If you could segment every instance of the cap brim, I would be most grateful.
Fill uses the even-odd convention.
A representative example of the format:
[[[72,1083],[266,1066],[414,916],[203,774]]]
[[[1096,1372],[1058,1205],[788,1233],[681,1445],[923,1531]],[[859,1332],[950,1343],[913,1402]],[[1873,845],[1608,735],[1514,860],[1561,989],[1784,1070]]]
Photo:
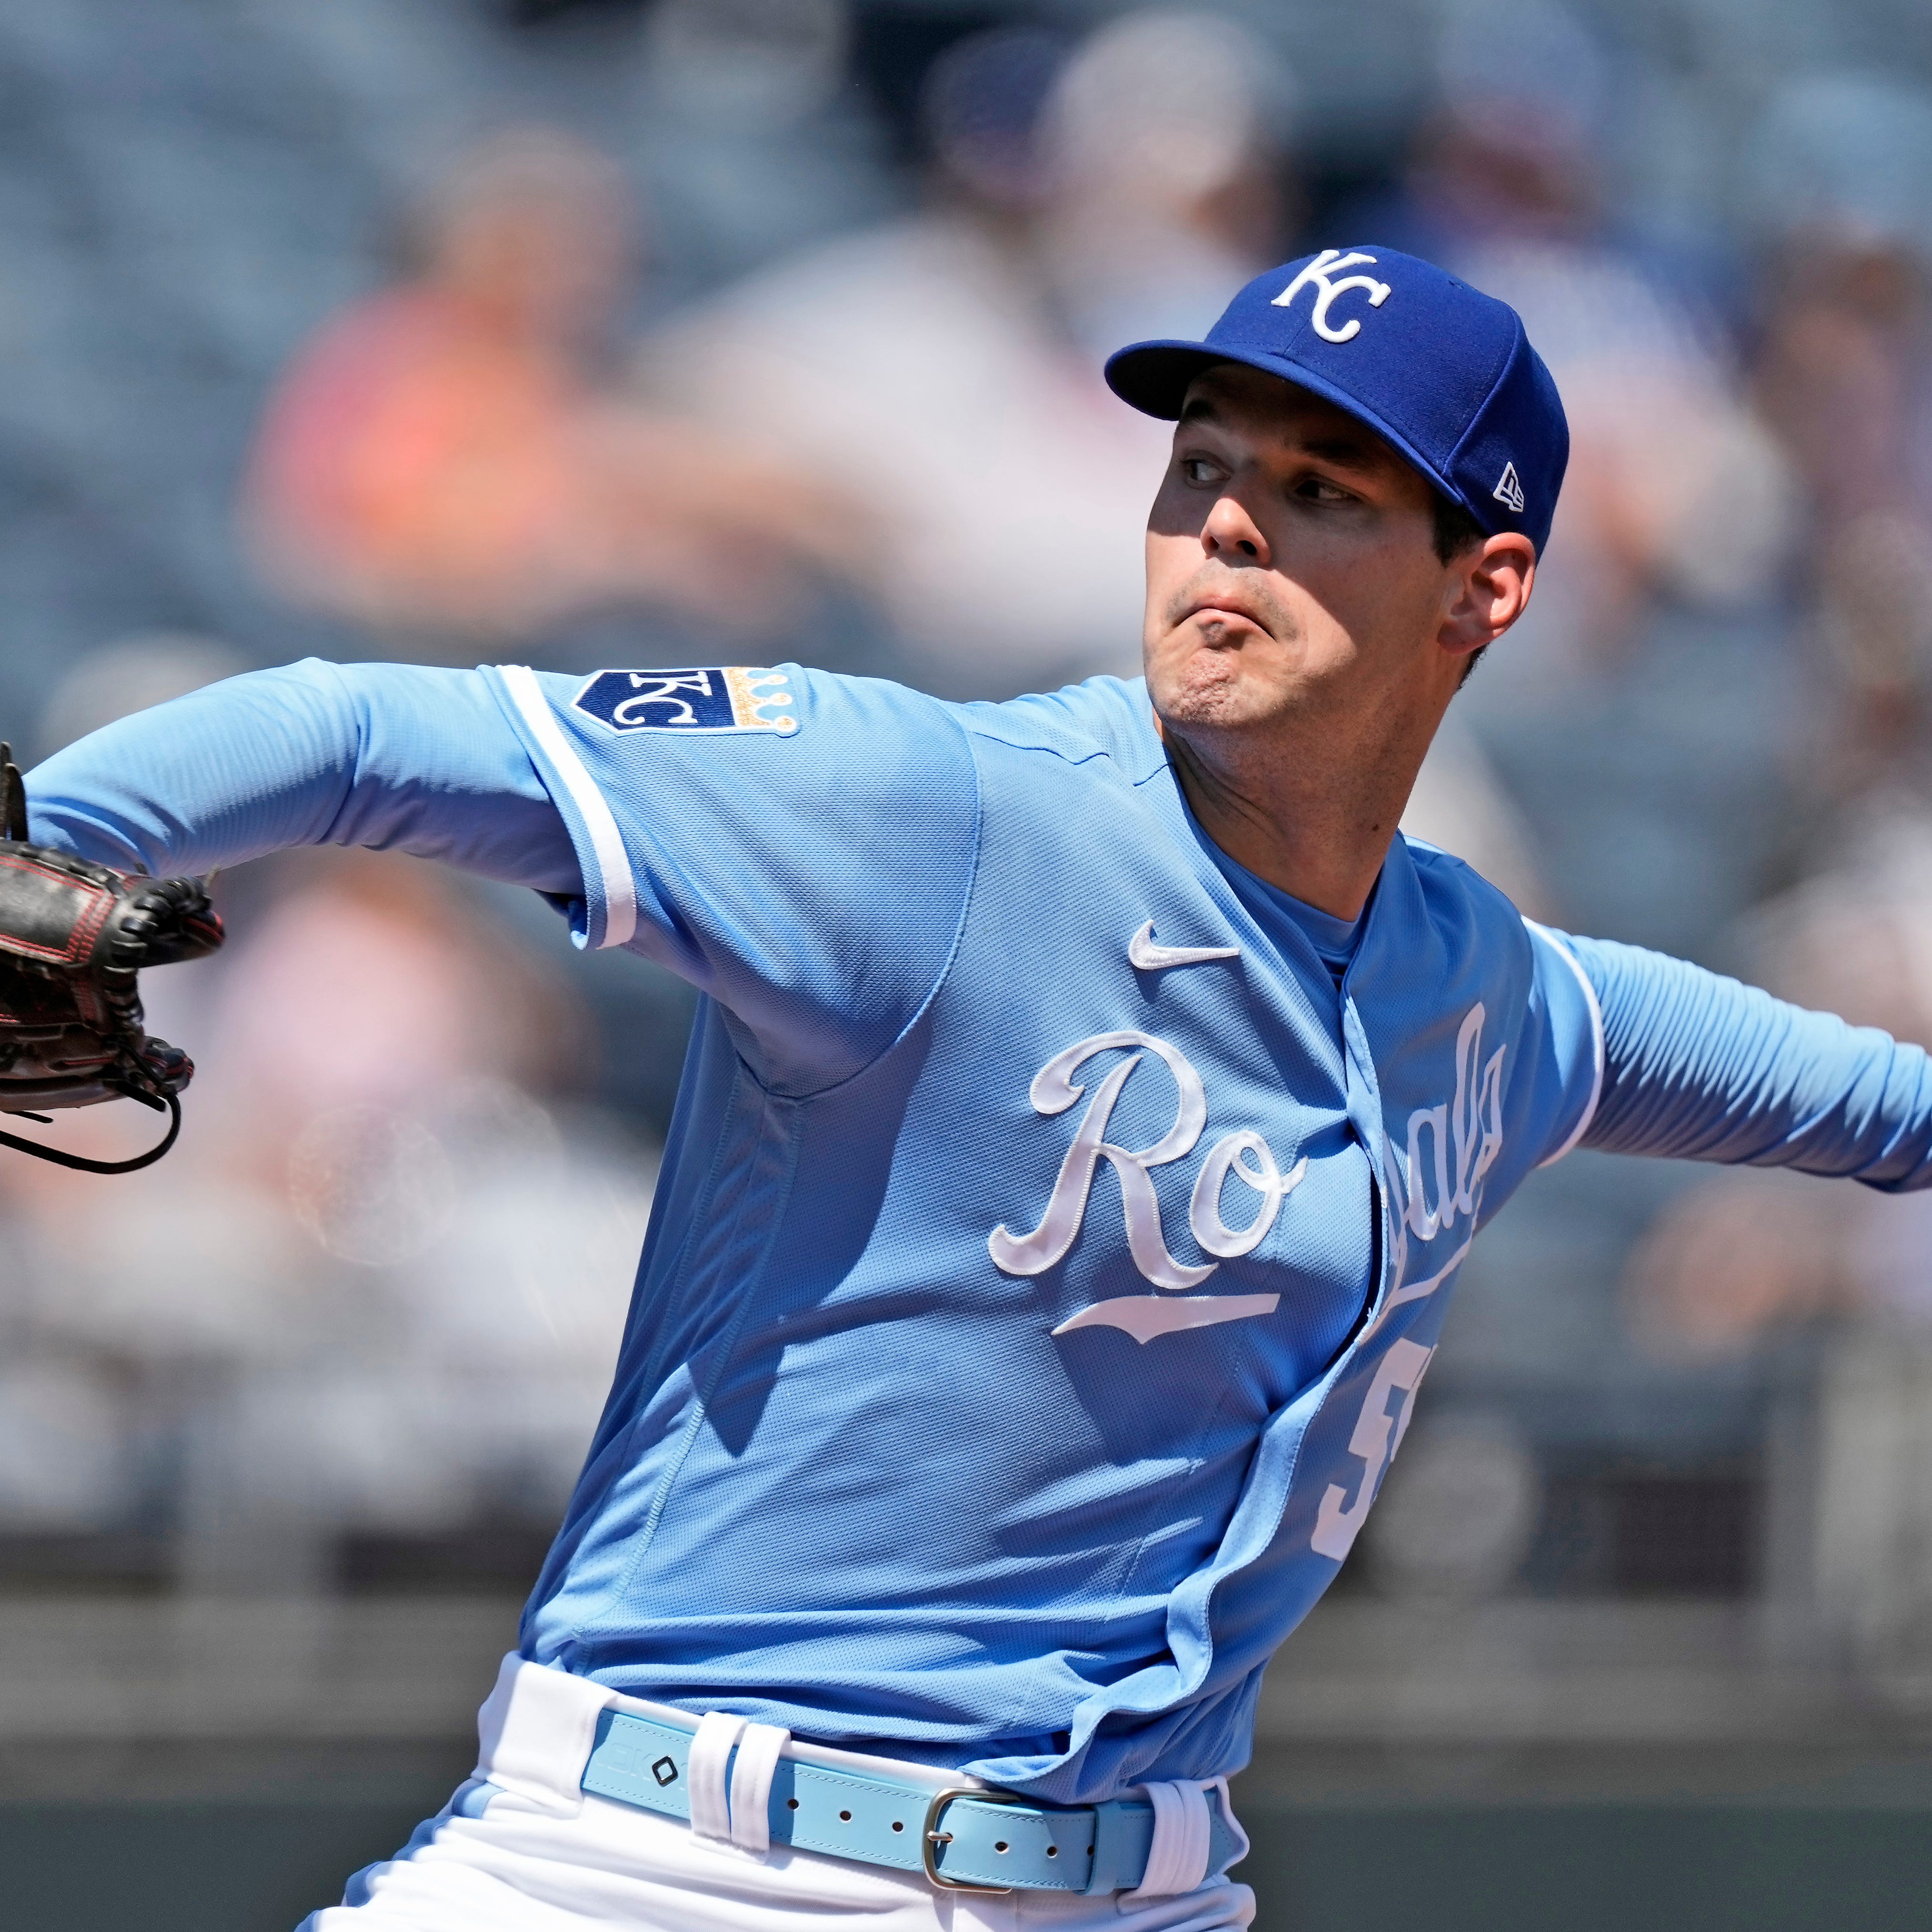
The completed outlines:
[[[1226,360],[1250,361],[1252,359],[1208,348],[1198,342],[1168,340],[1145,341],[1124,348],[1109,357],[1104,367],[1104,378],[1116,396],[1142,413],[1168,421],[1178,419],[1189,383],[1206,368]]]
[[[1104,378],[1114,393],[1132,407],[1157,419],[1178,420],[1190,383],[1208,368],[1228,362],[1245,365],[1300,386],[1330,402],[1375,431],[1440,491],[1468,510],[1481,527],[1492,531],[1503,527],[1490,512],[1495,506],[1478,506],[1380,416],[1318,374],[1285,357],[1252,350],[1177,340],[1162,340],[1133,344],[1111,356],[1103,368]]]

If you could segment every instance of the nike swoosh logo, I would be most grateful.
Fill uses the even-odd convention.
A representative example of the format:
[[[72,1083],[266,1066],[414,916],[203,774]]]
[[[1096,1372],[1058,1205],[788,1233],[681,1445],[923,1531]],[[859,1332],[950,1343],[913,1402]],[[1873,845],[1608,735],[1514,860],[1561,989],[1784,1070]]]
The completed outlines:
[[[1238,1296],[1170,1297],[1142,1294],[1104,1300],[1084,1308],[1051,1331],[1056,1336],[1087,1328],[1109,1326],[1127,1333],[1142,1345],[1161,1335],[1217,1325],[1230,1321],[1274,1315],[1279,1306],[1280,1294],[1261,1294]]]
[[[1136,932],[1129,943],[1128,956],[1130,964],[1138,970],[1151,971],[1214,960],[1239,958],[1241,950],[1238,947],[1203,948],[1169,947],[1153,942],[1154,924],[1150,920]]]

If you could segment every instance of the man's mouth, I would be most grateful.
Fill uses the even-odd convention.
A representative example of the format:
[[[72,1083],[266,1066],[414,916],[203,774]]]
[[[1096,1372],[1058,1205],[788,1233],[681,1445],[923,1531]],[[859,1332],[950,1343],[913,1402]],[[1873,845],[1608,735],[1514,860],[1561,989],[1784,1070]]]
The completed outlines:
[[[1238,617],[1267,633],[1270,628],[1263,617],[1242,600],[1231,595],[1217,593],[1192,599],[1181,620],[1184,622],[1195,617],[1220,615]]]

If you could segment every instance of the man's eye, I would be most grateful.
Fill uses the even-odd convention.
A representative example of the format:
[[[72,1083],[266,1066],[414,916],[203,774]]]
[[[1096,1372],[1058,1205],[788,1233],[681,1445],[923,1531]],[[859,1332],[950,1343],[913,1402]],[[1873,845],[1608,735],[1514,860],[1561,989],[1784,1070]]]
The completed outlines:
[[[1185,479],[1192,485],[1205,486],[1221,480],[1226,473],[1220,466],[1207,458],[1183,458],[1180,467]]]
[[[1352,493],[1318,476],[1309,476],[1303,478],[1295,486],[1295,494],[1303,500],[1322,503],[1342,504],[1354,500]]]

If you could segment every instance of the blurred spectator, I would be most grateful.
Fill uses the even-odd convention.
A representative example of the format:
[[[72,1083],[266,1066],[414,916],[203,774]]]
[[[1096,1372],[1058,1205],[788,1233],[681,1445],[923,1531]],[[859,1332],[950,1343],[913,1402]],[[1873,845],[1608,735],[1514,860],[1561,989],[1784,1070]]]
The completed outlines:
[[[1802,1324],[1819,1329],[1803,1465],[1786,1483],[1797,1575],[1818,1630],[1882,1682],[1924,1669],[1932,1648],[1932,1572],[1926,1564],[1932,1499],[1932,1200],[1803,1183],[1790,1175],[1733,1174],[1699,1183],[1634,1257],[1628,1284],[1640,1332],[1654,1350],[1676,1357],[1744,1357]],[[1751,975],[1784,996],[1932,1047],[1932,811],[1924,789],[1923,656],[1891,657],[1897,706],[1880,707],[1887,690],[1842,666],[1864,726],[1835,777],[1850,789],[1818,847],[1827,860],[1815,875],[1759,910],[1748,927]],[[1857,517],[1822,489],[1825,526]],[[1827,578],[1820,599],[1828,620],[1835,585]],[[1912,635],[1895,629],[1888,640],[1896,648]],[[1860,502],[1855,477],[1845,494]]]
[[[1819,1184],[1790,1174],[1738,1171],[1701,1178],[1673,1206],[1630,1259],[1625,1285],[1636,1331],[1654,1353],[1675,1357],[1718,1357],[1748,1351],[1773,1327],[1824,1314],[1850,1314],[1918,1329],[1932,1346],[1932,1214],[1918,1196],[1899,1199]],[[1858,820],[1836,864],[1756,911],[1747,925],[1744,945],[1748,976],[1780,996],[1932,1047],[1932,816],[1876,805]]]
[[[1830,700],[1830,734],[1822,734],[1826,788],[1842,797],[1878,783],[1904,781],[1927,793],[1932,718],[1932,311],[1927,281],[1932,257],[1932,94],[1913,84],[1853,76],[1824,76],[1788,85],[1768,104],[1749,150],[1759,234],[1768,251],[1767,299],[1756,374],[1759,404],[1796,467],[1805,493],[1808,542],[1794,560],[1812,608],[1819,667]]]
[[[783,609],[812,562],[848,557],[857,538],[852,518],[771,465],[746,455],[712,425],[646,412],[616,397],[602,380],[609,335],[634,275],[634,218],[628,191],[610,164],[567,136],[532,129],[502,136],[467,156],[416,212],[409,276],[330,323],[297,359],[268,410],[246,490],[246,524],[262,569],[290,598],[376,629],[463,653],[476,640],[521,638],[578,613],[638,602],[673,605],[727,635],[758,629]]]
[[[388,1109],[426,1105],[461,1081],[478,1074],[534,1092],[570,1089],[586,1072],[583,1021],[554,968],[481,919],[453,882],[426,863],[328,850],[299,855],[286,865],[280,902],[255,917],[234,943],[219,1017],[219,1048],[208,1061],[211,1084],[220,1087],[220,1131],[233,1137],[235,1161],[279,1171],[296,1137],[315,1115],[356,1104]]]
[[[1096,32],[1076,53],[1048,98],[1037,146],[1043,195],[1033,252],[1074,341],[1097,363],[1130,341],[1166,336],[1198,338],[1238,287],[1276,257],[1300,210],[1284,205],[1282,149],[1293,111],[1290,79],[1270,51],[1225,16],[1177,10],[1130,14]]]
[[[172,1473],[160,1502],[178,1529],[183,1580],[195,1587],[302,1591],[324,1581],[332,1540],[351,1528],[415,1531],[544,1516],[559,1507],[584,1452],[614,1353],[651,1187],[652,1158],[567,1099],[584,1071],[581,1021],[556,978],[416,862],[328,852],[293,855],[276,899],[209,970],[188,1039],[202,1060],[181,1145],[164,1167],[118,1182],[113,1215],[84,1212],[96,1181],[38,1172],[14,1200],[16,1380],[0,1387],[0,1437],[36,1414],[72,1434],[90,1426],[89,1372],[130,1376],[147,1392],[148,1428]],[[28,1460],[0,1516],[105,1509],[74,1490],[35,1482]],[[80,1465],[89,1496],[110,1496],[124,1453],[110,1437]],[[84,1116],[62,1136],[70,1144],[125,1131],[123,1123]],[[154,978],[158,1026],[178,981]]]
[[[651,346],[647,378],[728,433],[764,437],[800,469],[858,498],[879,530],[874,581],[886,608],[917,654],[916,680],[950,696],[994,696],[1100,671],[1138,671],[1144,527],[1168,433],[1120,405],[1100,381],[1101,355],[1138,332],[1205,328],[1234,289],[1280,248],[1266,185],[1275,164],[1281,92],[1258,47],[1226,20],[1154,14],[1114,23],[1064,60],[1060,43],[1038,29],[1004,29],[956,43],[929,75],[923,110],[934,167],[925,212],[759,273]]]
[[[248,657],[225,640],[187,632],[143,632],[116,640],[85,656],[58,682],[42,714],[34,747],[35,756],[47,756],[91,732],[122,717],[253,668]]]
[[[1802,768],[1832,810],[1807,822],[1802,846],[1812,875],[1757,909],[1742,931],[1745,971],[1781,996],[1932,1046],[1932,317],[1926,278],[1932,255],[1932,95],[1916,86],[1862,76],[1826,75],[1787,84],[1766,107],[1744,156],[1755,236],[1768,266],[1754,377],[1759,408],[1781,443],[1804,492],[1806,542],[1792,557],[1794,587],[1806,601],[1819,698]],[[1632,1258],[1625,1283],[1638,1333],[1665,1354],[1737,1355],[1792,1323],[1829,1315],[1855,1323],[1831,1344],[1821,1431],[1832,1437],[1832,1390],[1864,1386],[1858,1324],[1883,1334],[1882,1348],[1914,1357],[1932,1349],[1932,1226],[1917,1202],[1810,1188],[1783,1176],[1734,1175],[1699,1182]]]
[[[824,107],[840,86],[850,28],[844,0],[660,0],[645,26],[646,49],[654,92],[683,96],[682,104],[744,134],[760,128],[796,125]]]
[[[1626,1309],[1634,1336],[1651,1358],[1671,1363],[1708,1363],[1750,1354],[1771,1328],[1843,1309],[1853,1298],[1839,1261],[1847,1208],[1825,1188],[1794,1185],[1792,1176],[1740,1170],[1696,1182],[1653,1224],[1628,1257],[1623,1278]]]
[[[7,1371],[0,1378],[0,1537],[167,1527],[187,1586],[298,1592],[326,1585],[334,1540],[356,1529],[418,1533],[554,1515],[580,1462],[610,1367],[651,1190],[652,1155],[574,1101],[590,1074],[585,1019],[553,963],[514,937],[440,870],[413,861],[320,850],[242,869],[222,888],[248,908],[224,952],[195,972],[151,974],[142,987],[154,1029],[189,1046],[200,1063],[179,1146],[163,1167],[108,1182],[10,1159],[0,1170],[8,1253]],[[238,669],[236,653],[212,638],[163,633],[121,641],[85,659],[55,691],[38,736],[50,744]],[[149,1116],[128,1107],[64,1116],[46,1137],[118,1154],[152,1134]]]
[[[787,251],[880,218],[901,202],[867,96],[850,83],[854,8],[848,0],[650,0],[644,22],[642,89],[631,98],[631,140],[654,188],[665,273],[682,293],[718,287]]]
[[[1535,855],[1534,833],[1500,783],[1477,737],[1460,713],[1452,708],[1432,741],[1402,814],[1402,829],[1460,858],[1508,896],[1521,912],[1541,921],[1558,920],[1564,916]]]
[[[1618,242],[1610,221],[1604,155],[1617,89],[1612,63],[1580,23],[1557,7],[1494,5],[1458,10],[1438,48],[1439,104],[1416,135],[1401,209],[1390,212],[1412,246],[1516,308],[1562,392],[1573,436],[1570,468],[1534,604],[1515,638],[1510,678],[1476,694],[1478,707],[1600,679],[1627,653],[1660,596],[1718,605],[1762,599],[1789,521],[1788,490],[1777,454],[1744,406],[1738,380],[1708,328]]]

